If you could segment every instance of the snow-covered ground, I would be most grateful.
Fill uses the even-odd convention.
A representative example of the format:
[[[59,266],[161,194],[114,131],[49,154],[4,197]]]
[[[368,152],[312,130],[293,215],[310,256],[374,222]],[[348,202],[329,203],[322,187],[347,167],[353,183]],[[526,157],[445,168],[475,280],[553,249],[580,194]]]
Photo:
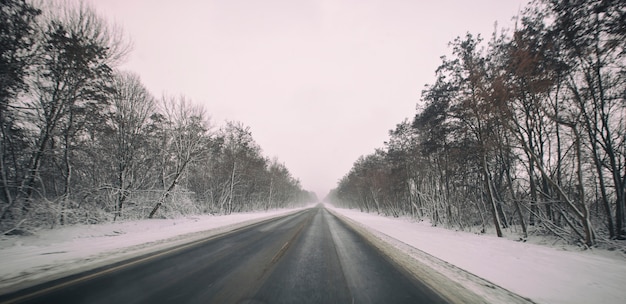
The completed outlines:
[[[223,216],[202,215],[175,219],[157,219],[133,221],[125,221],[96,225],[79,225],[50,230],[42,230],[31,236],[0,236],[0,294],[45,281],[105,265],[140,255],[215,235],[268,219],[295,212],[304,208],[297,209],[285,209],[254,213],[242,213]]]
[[[583,251],[574,247],[553,247],[512,241],[491,236],[449,230],[431,226],[425,222],[416,222],[409,218],[390,218],[326,205],[327,208],[351,220],[397,248],[493,302],[498,304],[496,292],[491,293],[484,285],[494,284],[539,303],[624,303],[626,299],[626,257],[617,251],[589,250]],[[197,216],[175,219],[130,221],[96,225],[75,226],[52,230],[41,230],[31,237],[0,236],[0,294],[42,281],[56,278],[87,269],[91,269],[154,251],[229,231],[260,221],[294,212],[301,209],[291,209],[257,213],[237,214],[225,216]],[[488,281],[479,281],[468,272]]]
[[[616,251],[596,250],[581,250],[574,247],[566,248],[566,246],[553,247],[513,241],[492,236],[449,230],[432,226],[426,222],[416,222],[408,218],[391,218],[326,205],[326,207],[356,222],[370,230],[399,241],[392,244],[416,258],[422,251],[437,258],[425,261],[432,262],[439,259],[538,303],[626,303],[626,257]],[[464,275],[458,272],[448,273],[451,277]],[[440,265],[430,265],[439,270]]]

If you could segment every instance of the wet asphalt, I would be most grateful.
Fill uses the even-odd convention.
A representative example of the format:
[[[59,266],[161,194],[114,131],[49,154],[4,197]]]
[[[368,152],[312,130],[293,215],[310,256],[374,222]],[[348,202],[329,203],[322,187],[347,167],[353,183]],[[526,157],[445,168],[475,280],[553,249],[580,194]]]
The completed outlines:
[[[442,299],[416,278],[411,277],[399,267],[393,264],[346,224],[322,207],[316,207],[272,220],[253,225],[170,252],[120,265],[62,279],[0,297],[0,302],[35,303],[275,303],[445,303]]]

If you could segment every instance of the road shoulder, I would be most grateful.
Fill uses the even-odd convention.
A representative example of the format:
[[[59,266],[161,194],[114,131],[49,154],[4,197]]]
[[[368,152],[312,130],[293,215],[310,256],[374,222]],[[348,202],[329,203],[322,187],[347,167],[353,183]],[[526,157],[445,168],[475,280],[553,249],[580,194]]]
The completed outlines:
[[[385,234],[369,228],[338,213],[328,207],[327,210],[340,219],[362,236],[388,258],[394,264],[406,270],[408,275],[423,282],[444,298],[451,303],[534,303],[529,299],[524,298],[512,292],[424,252],[406,244]]]

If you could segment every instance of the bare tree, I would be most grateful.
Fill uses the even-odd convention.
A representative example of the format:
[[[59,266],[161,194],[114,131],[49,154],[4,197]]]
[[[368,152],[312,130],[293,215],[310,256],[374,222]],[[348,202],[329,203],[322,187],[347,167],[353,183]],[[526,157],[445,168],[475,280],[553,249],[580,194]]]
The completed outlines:
[[[109,119],[115,133],[114,139],[116,168],[116,182],[115,187],[117,192],[116,201],[116,210],[114,219],[121,216],[124,203],[133,189],[138,187],[139,177],[135,175],[142,172],[137,172],[138,162],[138,157],[146,135],[145,130],[149,117],[155,111],[155,102],[153,97],[142,84],[138,75],[126,72],[121,72],[114,77],[112,99],[112,112]]]
[[[18,195],[23,201],[21,210],[25,215],[30,209],[30,200],[40,176],[40,170],[43,160],[48,157],[52,139],[60,132],[64,134],[64,165],[65,195],[69,194],[71,180],[70,153],[71,146],[69,142],[76,131],[76,114],[100,109],[106,101],[106,93],[112,67],[124,57],[128,48],[121,33],[110,26],[89,7],[82,2],[74,6],[69,4],[61,5],[52,5],[45,8],[41,26],[39,53],[37,68],[38,73],[33,76],[32,83],[33,101],[28,104],[30,114],[36,118],[34,122],[28,125],[37,134],[28,159]]]
[[[161,100],[161,104],[168,128],[165,133],[164,144],[165,156],[163,181],[165,187],[159,200],[150,213],[149,218],[153,218],[159,208],[163,205],[183,176],[187,171],[189,165],[198,159],[209,146],[209,134],[210,126],[203,108],[198,106],[194,106],[183,96],[177,98],[165,96]]]
[[[0,9],[0,196],[1,208],[0,221],[11,215],[10,211],[15,202],[16,191],[20,182],[21,174],[21,166],[18,156],[24,152],[20,150],[25,144],[24,135],[17,126],[17,122],[15,103],[18,94],[28,89],[26,80],[34,63],[33,56],[35,50],[36,28],[35,18],[42,12],[24,0],[2,1],[2,9]]]
[[[567,1],[545,1],[554,19],[554,30],[563,50],[563,60],[568,66],[566,84],[575,106],[580,112],[591,147],[596,170],[600,185],[606,213],[609,218],[611,215],[605,183],[612,183],[615,199],[615,228],[610,235],[619,238],[626,238],[626,175],[623,171],[625,158],[617,152],[623,143],[623,124],[626,105],[624,101],[625,76],[624,72],[626,64],[623,58],[626,45],[624,41],[624,3],[620,1],[598,1],[588,0],[571,3]],[[609,181],[604,178],[607,173],[610,177]],[[612,229],[613,223],[609,221],[609,229]]]

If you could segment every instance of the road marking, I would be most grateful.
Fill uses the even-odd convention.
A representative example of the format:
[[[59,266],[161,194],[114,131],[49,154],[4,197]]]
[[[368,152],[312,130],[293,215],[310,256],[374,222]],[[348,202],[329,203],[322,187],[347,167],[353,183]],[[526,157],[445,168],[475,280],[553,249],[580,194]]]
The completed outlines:
[[[274,256],[271,261],[272,264],[276,262],[280,257],[284,251],[286,251],[287,248],[290,243],[290,241],[287,241],[281,248]]]
[[[301,223],[296,232],[281,248],[274,256],[271,261],[269,265],[276,263],[282,256],[286,251],[290,245],[299,235],[304,228],[306,224],[310,223],[311,219],[311,215],[306,220]]]

